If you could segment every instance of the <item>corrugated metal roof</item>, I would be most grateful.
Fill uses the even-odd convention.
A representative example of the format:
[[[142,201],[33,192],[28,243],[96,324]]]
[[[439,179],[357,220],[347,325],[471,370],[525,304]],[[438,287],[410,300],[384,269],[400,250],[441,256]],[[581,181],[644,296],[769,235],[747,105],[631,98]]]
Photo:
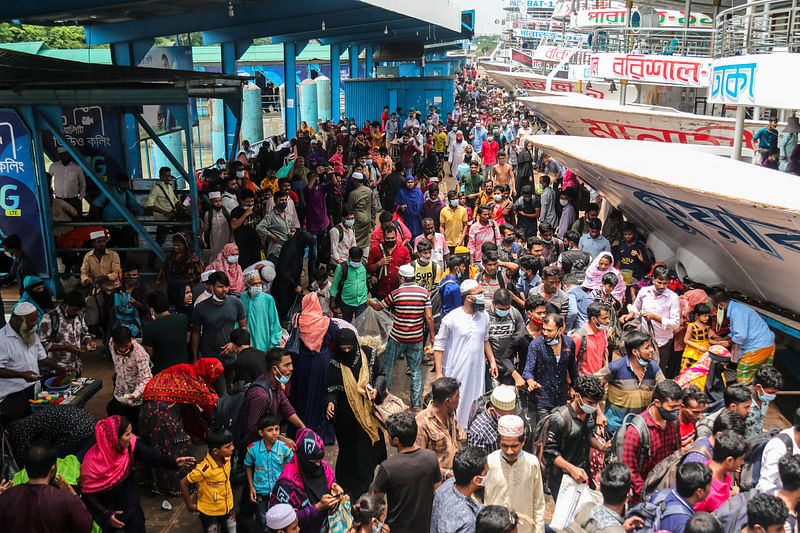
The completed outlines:
[[[43,47],[45,47],[43,41],[31,41],[33,42],[10,43],[6,43],[0,44],[0,48],[27,53],[34,54],[38,54]]]
[[[110,48],[64,49],[50,49],[46,48],[40,51],[38,55],[53,58],[88,63],[112,65],[111,52]]]
[[[247,63],[256,64],[283,63],[283,45],[278,44],[270,45],[252,45],[238,62],[243,64]],[[193,46],[192,51],[194,65],[215,64],[221,63],[221,46]],[[309,44],[295,60],[299,62],[312,62],[317,61],[330,62],[330,47],[326,45],[319,45]],[[349,55],[346,49],[340,60],[345,61],[349,60]]]

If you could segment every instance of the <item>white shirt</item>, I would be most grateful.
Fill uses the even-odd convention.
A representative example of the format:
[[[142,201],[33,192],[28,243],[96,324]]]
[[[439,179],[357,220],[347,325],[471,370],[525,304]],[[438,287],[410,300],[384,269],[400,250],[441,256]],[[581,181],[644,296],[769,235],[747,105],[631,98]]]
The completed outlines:
[[[356,246],[356,241],[354,231],[352,227],[348,227],[343,224],[340,226],[336,225],[336,231],[329,231],[331,243],[331,258],[336,263],[340,263],[349,259],[349,249]],[[344,227],[344,232],[339,231]]]
[[[535,455],[522,451],[514,463],[510,464],[502,458],[500,450],[492,452],[487,458],[488,469],[483,501],[484,505],[498,505],[509,507],[518,513],[522,513],[532,518],[535,525],[533,527],[521,521],[518,525],[518,533],[544,533],[544,518],[545,506],[541,468]]]
[[[405,130],[414,127],[420,128],[420,124],[419,121],[415,118],[408,118],[404,121],[403,125],[403,129]]]
[[[655,286],[649,286],[644,288],[639,292],[633,305],[635,312],[639,315],[651,312],[661,316],[661,321],[650,321],[653,327],[656,343],[661,347],[672,341],[673,333],[680,325],[680,305],[678,296],[674,292],[667,288],[662,294],[658,295],[655,291]]]
[[[224,192],[221,196],[221,200],[224,207],[231,213],[239,204],[236,195],[233,193],[228,192]]]
[[[8,322],[0,331],[0,368],[20,372],[30,371],[39,374],[38,361],[46,359],[47,355],[37,336],[33,346],[27,346]],[[22,378],[0,378],[0,402],[10,395],[34,385],[34,382],[28,382]]]
[[[756,489],[759,492],[773,494],[778,490],[782,488],[782,484],[778,470],[778,463],[788,452],[783,442],[777,438],[773,438],[765,445],[762,457],[762,465],[759,479]],[[793,444],[792,455],[800,454],[800,448],[798,446],[794,428],[790,427],[780,432],[789,436]]]
[[[53,186],[55,196],[59,198],[73,198],[78,197],[82,199],[85,195],[86,188],[85,181],[85,176],[80,166],[72,160],[67,165],[63,165],[59,160],[51,164],[48,171],[53,177]]]

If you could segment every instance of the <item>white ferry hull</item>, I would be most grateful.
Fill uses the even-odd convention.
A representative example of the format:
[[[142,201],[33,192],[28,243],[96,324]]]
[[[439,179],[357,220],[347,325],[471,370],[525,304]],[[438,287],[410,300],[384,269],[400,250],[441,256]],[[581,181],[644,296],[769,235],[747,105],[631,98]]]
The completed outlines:
[[[585,95],[597,99],[619,101],[619,85],[614,92],[610,92],[611,84],[602,82],[582,83],[577,81],[560,78],[555,78],[551,80],[550,93],[567,94],[572,93]],[[488,76],[506,89],[511,91],[515,85],[528,92],[542,92],[547,93],[547,77],[542,75],[524,72],[500,72],[495,70],[486,72]],[[626,95],[626,101],[630,103],[635,102],[638,97],[638,87],[629,83]]]

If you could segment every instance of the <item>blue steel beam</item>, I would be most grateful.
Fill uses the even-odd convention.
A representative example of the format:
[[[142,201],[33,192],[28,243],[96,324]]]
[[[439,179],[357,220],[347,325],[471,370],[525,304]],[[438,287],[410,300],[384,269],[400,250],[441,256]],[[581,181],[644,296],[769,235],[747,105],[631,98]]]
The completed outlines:
[[[294,138],[296,134],[297,122],[297,98],[296,75],[296,48],[294,42],[283,43],[284,53],[284,74],[285,113],[284,113],[286,137],[290,139]]]
[[[331,85],[331,112],[332,122],[336,123],[340,120],[341,98],[340,92],[341,72],[341,46],[337,43],[330,45]]]
[[[349,47],[350,74],[350,79],[354,79],[358,77],[358,57],[360,53],[361,47],[357,44],[351,44]]]
[[[370,44],[365,47],[365,78],[373,78],[374,63],[373,58],[374,47]]]
[[[399,30],[389,30],[389,34],[384,34],[382,30],[370,33],[366,32],[357,35],[358,40],[364,42],[369,42],[373,44],[380,42],[409,40],[414,41],[422,41],[426,44],[449,40],[463,38],[451,32],[442,32],[437,29],[435,39],[432,34],[429,40],[428,35],[429,27],[424,27],[415,27]],[[351,36],[329,38],[319,37],[320,42],[324,44],[339,43],[347,43],[352,42],[353,37]]]
[[[321,31],[320,27],[315,27],[308,31],[292,33],[283,30],[276,35],[272,35],[272,43],[278,43],[301,39],[318,39],[339,37],[351,41],[355,39],[361,40],[361,35],[367,32],[383,32],[384,28],[393,29],[414,29],[427,28],[427,26],[422,26],[420,21],[414,19],[402,18],[392,18],[384,21],[376,22],[361,22],[360,20],[356,23],[333,27],[326,23],[326,31]]]
[[[130,0],[71,0],[66,7],[64,0],[37,0],[33,2],[5,2],[0,5],[0,19],[20,19],[28,17],[41,16],[46,13],[58,14],[68,12],[72,12],[84,10],[95,10],[102,7],[124,6],[130,4]]]

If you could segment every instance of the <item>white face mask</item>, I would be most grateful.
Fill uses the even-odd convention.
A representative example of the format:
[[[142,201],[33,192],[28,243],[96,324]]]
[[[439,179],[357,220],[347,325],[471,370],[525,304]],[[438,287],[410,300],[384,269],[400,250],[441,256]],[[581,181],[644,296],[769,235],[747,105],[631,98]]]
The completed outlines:
[[[566,199],[560,199],[559,201],[561,206],[565,206],[570,202]]]
[[[239,178],[243,178],[244,176],[244,171],[237,171],[236,173],[236,177]]]

